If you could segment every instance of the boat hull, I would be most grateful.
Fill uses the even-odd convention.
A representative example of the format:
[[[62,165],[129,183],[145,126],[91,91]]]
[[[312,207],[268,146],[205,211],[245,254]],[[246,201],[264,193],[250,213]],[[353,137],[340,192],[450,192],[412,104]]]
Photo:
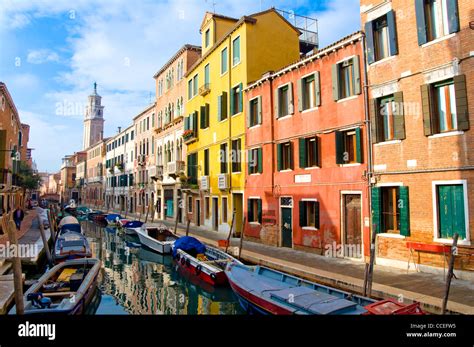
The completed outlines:
[[[161,254],[170,254],[172,250],[172,246],[174,242],[166,241],[165,242],[159,241],[149,236],[142,231],[137,230],[135,231],[138,236],[141,243],[152,250],[157,252]]]

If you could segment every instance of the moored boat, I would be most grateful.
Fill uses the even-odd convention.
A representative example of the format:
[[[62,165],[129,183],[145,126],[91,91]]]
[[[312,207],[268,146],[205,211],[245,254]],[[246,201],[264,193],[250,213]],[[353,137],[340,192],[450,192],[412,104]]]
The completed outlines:
[[[60,234],[57,238],[55,243],[54,252],[54,259],[55,263],[59,263],[68,260],[82,258],[90,258],[92,255],[91,251],[90,246],[85,236],[78,232],[74,231],[65,231]]]
[[[106,221],[108,226],[113,227],[118,227],[119,225],[119,221],[124,218],[119,214],[108,214],[105,218]]]
[[[122,227],[127,235],[136,235],[139,230],[144,226],[144,223],[140,221],[126,221],[128,222],[123,223]]]
[[[101,265],[100,259],[77,259],[64,262],[53,267],[25,292],[24,299],[24,314],[83,314],[94,296],[97,285],[97,278]]]
[[[167,228],[161,227],[160,228],[154,227],[143,227],[143,225],[140,229],[136,229],[136,232],[142,245],[144,245],[153,250],[159,253],[163,254],[167,254],[171,253],[173,244],[179,237],[171,232]]]
[[[224,271],[227,264],[232,263],[242,264],[240,261],[228,254],[216,248],[206,245],[205,245],[193,237],[185,236],[176,241],[173,247],[173,256],[181,268],[200,278],[204,281],[214,286],[227,284],[227,278]]]
[[[271,269],[260,266],[249,266],[234,263],[228,265],[225,270],[230,286],[237,296],[242,307],[249,313],[284,315],[362,315],[373,314],[378,311],[372,308],[377,306],[376,300],[315,283]],[[387,309],[385,314],[398,314],[393,309],[390,313]]]

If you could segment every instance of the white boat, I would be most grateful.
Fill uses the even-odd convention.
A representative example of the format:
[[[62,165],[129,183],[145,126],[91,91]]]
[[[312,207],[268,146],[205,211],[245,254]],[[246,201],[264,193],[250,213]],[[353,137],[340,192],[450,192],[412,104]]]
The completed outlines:
[[[163,254],[167,254],[171,253],[173,244],[179,237],[164,227],[142,227],[136,231],[139,238],[141,244],[159,253]]]

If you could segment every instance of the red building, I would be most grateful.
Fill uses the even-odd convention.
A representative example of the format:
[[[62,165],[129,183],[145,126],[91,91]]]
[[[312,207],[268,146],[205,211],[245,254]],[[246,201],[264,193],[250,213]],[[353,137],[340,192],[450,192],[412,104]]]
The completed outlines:
[[[370,229],[368,201],[366,123],[363,87],[364,71],[363,36],[359,31],[277,72],[269,72],[247,87],[245,104],[247,117],[246,134],[248,169],[246,176],[245,197],[247,201],[245,208],[246,217],[245,234],[248,239],[275,246],[287,247],[335,256],[361,257],[368,254]]]

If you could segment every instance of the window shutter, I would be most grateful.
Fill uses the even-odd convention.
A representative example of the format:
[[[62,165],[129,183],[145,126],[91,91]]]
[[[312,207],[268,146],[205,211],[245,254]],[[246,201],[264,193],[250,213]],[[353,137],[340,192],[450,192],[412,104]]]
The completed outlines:
[[[217,114],[218,116],[218,121],[221,121],[222,119],[222,95],[219,95],[218,98],[218,108],[217,106],[218,110]]]
[[[247,151],[248,155],[248,175],[252,174],[253,161],[252,154],[252,150],[249,150]]]
[[[207,102],[205,105],[205,124],[206,128],[209,127],[210,123],[210,106]]]
[[[288,103],[289,111],[288,109],[290,115],[293,114],[294,114],[294,105],[293,88],[293,84],[291,81],[288,85]]]
[[[319,71],[316,71],[314,74],[315,86],[315,106],[321,106],[321,96],[320,79],[320,75]]]
[[[421,85],[422,110],[423,117],[423,121],[424,135],[428,136],[433,134],[431,118],[431,86],[428,84],[424,84],[426,85]]]
[[[276,90],[275,88],[274,101],[273,99],[274,105],[274,109],[275,117],[278,118],[279,116],[279,88],[277,88]]]
[[[259,223],[262,223],[262,201],[263,200],[259,199],[257,201],[257,208],[258,212],[257,212],[258,214],[257,219]]]
[[[320,206],[319,201],[316,201],[315,204],[315,228],[320,229]]]
[[[377,108],[378,103],[377,99],[374,98],[369,100],[370,113],[371,131],[372,141],[374,144],[379,142],[379,136],[378,132],[379,128],[379,117],[378,106]]]
[[[293,156],[294,158],[293,147],[293,142],[291,141],[290,140],[289,145],[290,152],[289,161],[290,169],[294,170],[294,160]]]
[[[390,54],[391,56],[399,54],[398,53],[397,33],[396,29],[395,12],[392,10],[386,14],[387,18],[388,33],[389,37]]]
[[[254,217],[253,218],[252,203],[251,199],[248,199],[247,202],[247,212],[248,222],[252,222]]]
[[[257,100],[257,122],[258,124],[262,124],[262,98],[260,95]]]
[[[355,94],[361,94],[361,84],[360,71],[360,67],[359,60],[360,60],[358,55],[357,55],[355,56],[354,56],[352,60],[353,60],[354,76],[354,81],[355,85],[354,86],[354,90]]]
[[[235,114],[234,109],[235,105],[234,104],[234,89],[231,89],[230,92],[230,114],[231,116]]]
[[[456,32],[460,31],[459,22],[458,2],[459,1],[455,0],[449,1],[450,0],[446,1],[447,10],[448,24],[448,30],[450,34]]]
[[[238,112],[242,112],[243,110],[243,85],[241,82],[239,85],[239,99]]]
[[[356,162],[361,163],[363,162],[362,150],[363,146],[362,139],[362,129],[359,127],[355,129],[356,137]]]
[[[395,102],[396,112],[393,116],[394,130],[395,139],[400,140],[401,140],[405,139],[406,135],[405,134],[405,116],[403,108],[403,92],[395,92],[397,93],[393,93],[393,101]]]
[[[299,221],[300,227],[305,227],[306,225],[306,219],[305,206],[305,202],[303,201],[299,201]]]
[[[198,125],[198,111],[195,111],[193,115],[193,129],[195,133],[197,133]]]
[[[222,94],[221,101],[221,120],[226,119],[228,114],[227,109],[228,101],[227,92],[223,92]]]
[[[343,133],[339,131],[335,131],[335,136],[336,156],[336,164],[344,164],[343,155],[344,150],[343,137]]]
[[[373,23],[374,22],[370,21],[365,23],[366,46],[367,54],[367,63],[370,64],[374,62],[375,60],[375,54],[373,34]]]
[[[303,79],[298,79],[297,82],[297,86],[298,104],[298,111],[301,112],[303,111]]]
[[[300,138],[299,141],[299,166],[300,168],[304,168],[307,166],[306,159],[306,145],[305,147],[306,142],[305,138]]]
[[[332,82],[333,98],[335,101],[339,100],[339,79],[338,68],[339,70],[338,64],[333,64],[332,67]]]
[[[2,129],[1,131],[0,129],[0,149],[2,149],[6,148],[7,141],[6,134],[6,130]],[[5,158],[8,152],[1,150],[0,151],[0,164],[3,168],[3,166],[5,162]]]
[[[427,36],[425,18],[424,3],[426,2],[423,0],[415,0],[416,19],[417,25],[418,44],[421,45],[425,44],[427,41]]]
[[[465,75],[458,75],[453,78],[454,82],[455,93],[456,105],[456,110],[458,126],[458,130],[469,130],[469,124],[468,103],[466,86]]]
[[[185,117],[184,122],[184,128],[185,132],[187,130],[189,130],[189,117]]]
[[[319,153],[320,149],[320,139],[317,135],[315,138],[315,152],[314,150],[315,156],[315,162],[319,167],[321,166]]]
[[[205,113],[206,109],[205,106],[201,106],[200,109],[200,128],[202,129],[206,128],[205,121]]]
[[[400,212],[400,234],[406,236],[410,236],[410,227],[409,204],[409,195],[407,186],[400,186],[399,189],[399,201],[397,202]]]
[[[382,227],[381,194],[381,188],[379,187],[372,187],[371,190],[371,203],[372,225],[372,231],[376,233],[381,233],[382,231]]]
[[[263,172],[263,148],[258,148],[257,153],[258,168],[258,172],[261,173]]]
[[[249,128],[254,125],[252,124],[251,123],[251,118],[252,104],[252,100],[250,100],[246,103],[248,104],[247,109],[246,116],[247,128]]]
[[[282,170],[282,157],[281,159],[282,153],[282,144],[277,144],[277,170],[280,171]]]

